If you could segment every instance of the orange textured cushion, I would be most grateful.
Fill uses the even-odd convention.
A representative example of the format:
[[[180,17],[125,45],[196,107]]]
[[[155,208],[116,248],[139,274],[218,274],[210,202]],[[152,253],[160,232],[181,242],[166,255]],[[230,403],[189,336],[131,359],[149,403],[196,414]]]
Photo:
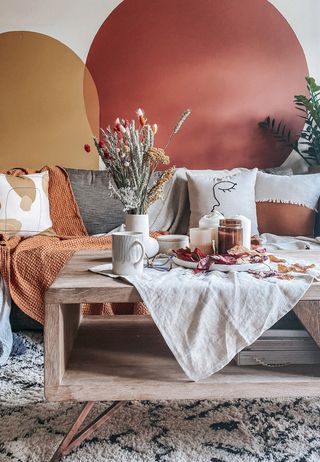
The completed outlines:
[[[314,231],[316,216],[316,212],[313,210],[303,206],[292,204],[268,202],[256,202],[258,227],[260,234],[265,233],[269,233],[286,236],[314,236]]]

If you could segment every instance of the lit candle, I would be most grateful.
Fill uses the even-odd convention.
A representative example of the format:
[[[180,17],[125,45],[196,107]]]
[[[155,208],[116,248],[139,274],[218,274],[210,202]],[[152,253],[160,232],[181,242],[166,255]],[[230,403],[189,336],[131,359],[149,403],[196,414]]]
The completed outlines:
[[[203,253],[208,254],[212,254],[213,252],[212,230],[209,228],[190,228],[190,244],[191,250],[194,250],[195,248],[199,248]]]
[[[215,244],[215,250],[218,251],[218,230],[220,219],[224,218],[223,214],[217,211],[214,211],[200,218],[199,223],[199,227],[202,228],[210,228],[212,231],[212,240],[214,240]]]
[[[242,224],[243,234],[243,246],[247,248],[247,249],[251,249],[251,220],[246,217],[242,215],[236,215],[232,218],[236,219],[241,220]]]

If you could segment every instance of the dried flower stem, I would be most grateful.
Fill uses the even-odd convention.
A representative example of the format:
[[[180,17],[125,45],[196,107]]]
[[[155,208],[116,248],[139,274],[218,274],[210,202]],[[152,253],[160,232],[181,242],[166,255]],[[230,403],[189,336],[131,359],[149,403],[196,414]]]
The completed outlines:
[[[177,123],[169,138],[164,150],[166,150],[175,134],[177,134],[181,128],[183,124],[189,116],[191,114],[191,110],[190,109],[186,109],[188,110],[184,111]]]
[[[145,212],[148,208],[148,207],[158,200],[163,198],[162,197],[163,189],[165,184],[170,180],[171,180],[174,175],[175,171],[175,166],[174,166],[164,172],[153,187],[148,191],[147,196],[145,203]]]
[[[154,136],[157,131],[157,126],[148,124],[142,110],[138,110],[144,115],[139,117],[137,127],[134,120],[130,121],[123,119],[117,118],[113,128],[109,126],[105,130],[101,129],[102,141],[94,140],[95,145],[99,155],[106,167],[107,174],[112,178],[109,188],[112,196],[117,198],[123,203],[124,211],[131,213],[146,213],[148,207],[157,200],[161,198],[164,184],[171,179],[175,171],[173,167],[164,172],[154,186],[150,188],[150,180],[160,164],[167,165],[171,162],[169,156],[165,154],[165,149],[154,147]],[[167,147],[172,138],[179,130],[192,111],[187,110],[182,115],[170,136]]]

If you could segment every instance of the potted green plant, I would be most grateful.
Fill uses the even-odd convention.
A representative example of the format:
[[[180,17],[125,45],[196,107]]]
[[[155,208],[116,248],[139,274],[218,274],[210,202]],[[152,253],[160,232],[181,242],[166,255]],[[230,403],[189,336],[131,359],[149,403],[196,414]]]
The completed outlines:
[[[314,78],[310,77],[306,77],[307,87],[309,93],[309,97],[304,95],[294,95],[294,102],[297,109],[300,113],[300,117],[303,117],[305,121],[304,127],[298,135],[294,137],[291,132],[282,121],[278,122],[269,116],[263,121],[258,124],[261,128],[270,130],[275,138],[280,142],[284,142],[300,155],[308,165],[311,172],[320,172],[320,86],[316,83]]]

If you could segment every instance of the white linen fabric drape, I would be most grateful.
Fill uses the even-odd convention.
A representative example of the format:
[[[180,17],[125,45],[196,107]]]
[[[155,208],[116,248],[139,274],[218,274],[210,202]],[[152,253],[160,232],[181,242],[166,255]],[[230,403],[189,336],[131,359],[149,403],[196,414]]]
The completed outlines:
[[[160,272],[153,269],[146,269],[143,275],[124,277],[135,286],[163,337],[183,370],[190,379],[196,381],[203,379],[218,371],[230,362],[238,352],[255,341],[265,331],[292,309],[303,296],[313,281],[313,276],[304,274],[296,275],[294,280],[280,280],[273,277],[260,280],[245,272],[232,272],[228,273],[216,272],[195,275],[192,271],[179,267],[167,272]]]

